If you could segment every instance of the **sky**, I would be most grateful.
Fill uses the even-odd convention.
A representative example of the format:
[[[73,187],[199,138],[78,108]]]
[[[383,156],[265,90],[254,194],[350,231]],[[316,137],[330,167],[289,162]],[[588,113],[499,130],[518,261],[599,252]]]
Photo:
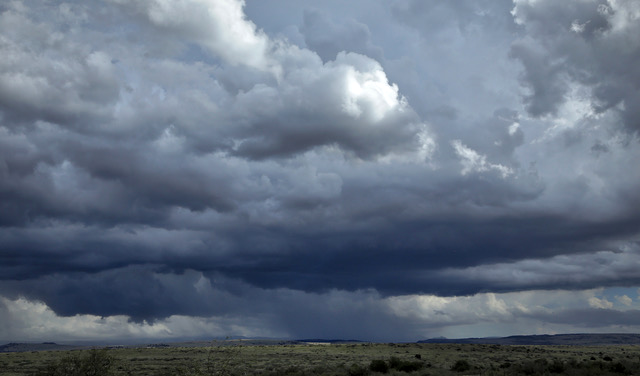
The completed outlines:
[[[633,0],[392,0],[205,0],[75,1],[2,1],[0,10],[0,341],[70,341],[136,342],[236,336],[284,338],[335,338],[374,341],[411,341],[442,336],[451,338],[565,333],[640,332],[640,2]]]

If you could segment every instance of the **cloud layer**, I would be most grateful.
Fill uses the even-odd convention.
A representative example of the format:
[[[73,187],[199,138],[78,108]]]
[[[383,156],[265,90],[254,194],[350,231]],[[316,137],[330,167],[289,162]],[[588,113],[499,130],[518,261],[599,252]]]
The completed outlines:
[[[637,329],[638,298],[630,291],[640,283],[640,181],[638,135],[640,32],[640,8],[632,1],[473,1],[424,3],[420,1],[325,3],[280,0],[272,3],[233,0],[168,2],[111,0],[92,4],[82,2],[10,3],[0,6],[0,163],[0,321],[15,323],[1,328],[0,338],[84,337],[73,330],[76,320],[93,337],[188,337],[204,330],[216,335],[228,334],[401,340],[433,335],[496,335],[539,331]],[[38,333],[36,322],[49,322],[58,329]],[[562,320],[572,314],[584,320]]]

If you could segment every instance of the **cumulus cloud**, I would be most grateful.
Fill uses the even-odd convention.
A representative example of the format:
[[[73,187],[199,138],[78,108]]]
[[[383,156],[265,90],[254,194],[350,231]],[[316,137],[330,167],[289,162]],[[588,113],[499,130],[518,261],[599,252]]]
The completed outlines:
[[[461,163],[463,167],[461,173],[465,175],[471,172],[482,172],[490,170],[494,170],[500,173],[504,177],[505,177],[512,173],[512,170],[505,166],[500,164],[494,164],[487,162],[486,156],[482,155],[465,145],[459,140],[452,141],[452,146],[457,154],[461,159]]]
[[[335,145],[364,158],[385,154],[404,148],[419,148],[417,135],[425,127],[400,94],[396,85],[390,84],[380,65],[370,58],[353,53],[339,53],[335,59],[324,64],[313,53],[300,51],[292,47],[295,54],[291,58],[308,57],[310,61],[300,61],[303,65],[292,69],[278,88],[259,86],[238,95],[237,112],[248,125],[232,150],[232,154],[253,159],[261,159],[274,156],[286,156],[308,150],[316,146]]]
[[[216,57],[221,58],[233,65],[245,65],[261,70],[274,70],[273,73],[279,73],[277,64],[269,55],[269,51],[272,47],[272,43],[266,35],[258,30],[253,22],[246,19],[243,11],[244,1],[227,0],[221,1],[195,1],[185,2],[147,1],[132,4],[125,1],[113,0],[113,2],[134,10],[154,26],[173,38],[182,37],[201,45]]]
[[[615,297],[617,301],[618,301],[624,305],[626,306],[630,306],[633,302],[633,301],[630,297],[626,295],[621,295],[623,296],[617,296]]]
[[[640,73],[632,62],[637,60],[640,44],[639,29],[640,10],[634,1],[592,1],[559,3],[550,1],[515,1],[513,12],[516,22],[526,28],[527,36],[514,44],[512,55],[523,63],[525,70],[523,80],[531,90],[526,100],[529,112],[537,116],[556,112],[559,105],[564,102],[571,87],[575,85],[584,86],[589,92],[587,96],[595,112],[613,111],[619,115],[622,123],[627,130],[634,133],[638,131],[637,112],[638,88],[630,83],[638,81]]]
[[[597,312],[636,326],[626,312],[635,308],[628,291],[596,296],[591,289],[638,285],[639,149],[633,136],[636,101],[637,9],[633,2],[582,1],[558,4],[546,1],[378,2],[352,2],[338,13],[331,3],[279,0],[275,6],[239,1],[128,2],[116,0],[93,3],[8,3],[0,6],[0,182],[0,291],[3,315],[20,330],[2,326],[3,338],[45,336],[34,322],[50,322],[55,329],[46,336],[73,335],[74,321],[93,337],[191,336],[198,332],[271,336],[345,337],[388,340],[474,330],[491,325],[509,332],[529,325],[580,330],[561,320],[550,320],[551,313]],[[579,301],[548,294],[567,303],[560,307],[535,302],[530,291],[582,290]]]

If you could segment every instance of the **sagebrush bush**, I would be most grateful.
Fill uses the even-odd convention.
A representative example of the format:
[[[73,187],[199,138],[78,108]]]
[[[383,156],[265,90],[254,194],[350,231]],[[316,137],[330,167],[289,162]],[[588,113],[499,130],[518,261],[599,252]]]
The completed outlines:
[[[376,359],[372,360],[369,366],[369,368],[372,372],[387,373],[389,369],[389,367],[385,361],[381,359]]]
[[[43,368],[36,372],[35,376],[109,376],[113,375],[113,369],[115,362],[114,358],[106,352],[108,350],[97,350],[93,349],[83,356],[73,353],[62,358],[47,365]]]
[[[380,359],[375,359],[371,361],[369,368],[372,372],[383,373],[387,373],[391,370],[395,370],[403,372],[408,373],[414,372],[424,367],[424,363],[421,361],[414,361],[402,360],[397,357],[393,356],[386,362]]]
[[[469,370],[470,368],[471,370],[471,365],[465,360],[457,360],[451,368],[452,371],[460,372],[464,372]]]
[[[548,365],[548,371],[552,373],[563,373],[565,370],[565,365],[562,361],[555,359],[552,363]]]
[[[351,376],[365,376],[369,375],[368,369],[358,364],[352,364],[348,371],[348,375]]]

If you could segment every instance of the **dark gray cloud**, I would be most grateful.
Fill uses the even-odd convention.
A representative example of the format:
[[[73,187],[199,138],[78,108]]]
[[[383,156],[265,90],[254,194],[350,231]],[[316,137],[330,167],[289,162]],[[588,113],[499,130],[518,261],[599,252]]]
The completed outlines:
[[[420,327],[482,325],[489,315],[514,321],[524,313],[488,293],[527,295],[528,290],[582,290],[638,285],[639,173],[635,165],[640,153],[636,139],[618,129],[635,130],[637,30],[638,10],[632,2],[417,2],[353,2],[336,15],[336,4],[280,1],[286,12],[253,1],[127,2],[116,0],[89,6],[83,3],[9,4],[0,7],[0,129],[0,292],[5,316],[20,320],[14,313],[39,301],[55,312],[41,317],[88,315],[129,318],[139,325],[175,325],[184,316],[196,325],[241,328],[231,317],[247,318],[249,333],[264,325],[269,333],[296,336],[362,337],[384,321],[390,324],[376,338],[408,337]],[[485,302],[488,313],[474,317],[460,314],[475,299]],[[403,315],[398,306],[417,304],[415,315]],[[567,310],[585,308],[575,301]]]

